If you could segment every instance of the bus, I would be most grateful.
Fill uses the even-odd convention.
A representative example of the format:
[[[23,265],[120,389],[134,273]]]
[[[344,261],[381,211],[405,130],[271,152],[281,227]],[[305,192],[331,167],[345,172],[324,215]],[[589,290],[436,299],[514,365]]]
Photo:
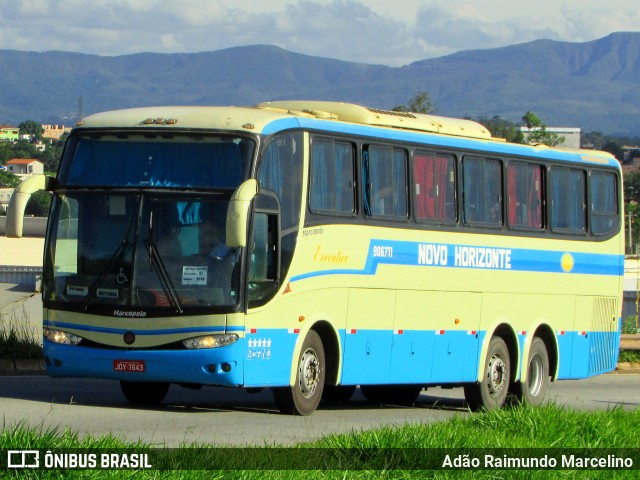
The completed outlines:
[[[283,413],[309,415],[324,402],[347,402],[358,388],[369,402],[412,405],[425,387],[461,387],[470,410],[497,409],[508,403],[541,404],[552,381],[588,377],[614,370],[619,352],[624,254],[621,166],[609,153],[507,143],[493,137],[480,123],[415,113],[389,111],[340,102],[278,101],[247,107],[161,107],[128,109],[95,114],[78,121],[68,137],[56,176],[35,175],[18,186],[11,199],[6,234],[20,237],[25,203],[37,189],[52,192],[52,202],[46,235],[42,283],[44,356],[49,376],[111,379],[119,382],[127,401],[140,404],[162,403],[171,385],[195,388],[210,385],[258,390],[272,388],[275,406]]]

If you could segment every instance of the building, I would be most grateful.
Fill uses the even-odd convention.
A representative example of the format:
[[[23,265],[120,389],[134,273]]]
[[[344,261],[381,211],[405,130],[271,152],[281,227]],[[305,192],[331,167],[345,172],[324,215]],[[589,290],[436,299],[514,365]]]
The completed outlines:
[[[546,127],[546,131],[557,134],[560,137],[564,137],[564,141],[558,145],[559,147],[574,148],[581,148],[581,128],[561,127]],[[524,134],[525,140],[527,140],[531,132],[540,130],[540,128],[538,127],[530,129],[526,127],[520,127],[520,131]]]
[[[7,210],[10,199],[13,192],[15,188],[0,188],[0,215],[6,215]]]
[[[4,126],[0,126],[0,141],[17,141],[19,138],[19,127]]]
[[[47,125],[43,124],[42,127],[44,131],[43,136],[44,138],[48,138],[54,140],[59,140],[64,133],[65,133],[65,129],[64,125]],[[67,131],[70,129],[66,129]]]
[[[6,162],[5,165],[8,171],[18,176],[24,176],[31,175],[40,174],[44,173],[44,164],[36,159],[23,159],[15,158]]]

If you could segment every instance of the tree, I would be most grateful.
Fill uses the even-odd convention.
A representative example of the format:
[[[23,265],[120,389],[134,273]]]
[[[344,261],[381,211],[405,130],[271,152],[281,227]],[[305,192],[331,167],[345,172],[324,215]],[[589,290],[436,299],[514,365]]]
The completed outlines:
[[[20,183],[20,178],[14,174],[10,172],[6,171],[0,171],[0,187],[5,188],[12,188],[16,186]]]
[[[393,108],[392,111],[405,112],[419,113],[428,114],[432,114],[436,112],[436,109],[433,104],[429,94],[427,92],[421,91],[416,94],[410,101],[409,106],[399,105]]]
[[[20,135],[30,135],[31,141],[36,142],[42,141],[44,132],[42,125],[32,120],[28,120],[19,124]]]
[[[44,191],[38,191],[33,193],[27,204],[25,208],[25,214],[30,215],[41,217],[46,217],[48,214],[51,202],[51,193]]]
[[[608,152],[615,156],[618,161],[623,162],[624,160],[624,151],[622,147],[618,143],[614,141],[609,141],[601,147],[601,150]]]
[[[524,143],[524,136],[522,132],[515,123],[495,115],[490,119],[483,117],[480,118],[476,121],[486,127],[491,133],[492,137],[505,139],[507,142],[514,143]]]
[[[536,114],[528,110],[525,115],[523,115],[522,120],[524,124],[529,130],[529,134],[527,138],[528,143],[535,144],[544,144],[550,146],[556,146],[564,142],[565,138],[553,132],[548,132],[546,126]]]

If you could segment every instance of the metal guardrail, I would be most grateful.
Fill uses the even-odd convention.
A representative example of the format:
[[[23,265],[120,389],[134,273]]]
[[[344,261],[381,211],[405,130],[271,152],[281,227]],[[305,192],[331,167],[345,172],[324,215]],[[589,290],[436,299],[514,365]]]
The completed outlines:
[[[629,350],[640,351],[640,334],[621,334],[620,350]]]
[[[24,266],[10,266],[0,265],[0,283],[16,284],[29,289],[29,291],[39,291],[41,277],[43,269],[42,267]]]

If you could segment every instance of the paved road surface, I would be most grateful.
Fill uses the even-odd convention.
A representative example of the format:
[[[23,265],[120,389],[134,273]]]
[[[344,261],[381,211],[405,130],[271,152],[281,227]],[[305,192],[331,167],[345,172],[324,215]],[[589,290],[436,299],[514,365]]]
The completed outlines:
[[[240,390],[206,387],[198,391],[172,386],[164,403],[156,408],[138,408],[126,403],[116,382],[99,380],[54,379],[38,376],[20,377],[0,377],[0,410],[5,428],[22,422],[45,430],[55,427],[62,431],[66,428],[81,435],[101,436],[109,433],[131,441],[141,440],[152,445],[177,446],[194,442],[241,446],[250,445],[284,445],[313,440],[330,434],[364,430],[384,425],[440,421],[455,415],[470,415],[464,406],[461,389],[430,389],[423,393],[414,407],[376,406],[366,402],[358,391],[350,403],[337,407],[322,404],[320,409],[309,417],[297,417],[278,414],[269,390],[253,395]],[[619,404],[627,408],[639,408],[640,375],[622,375],[610,374],[586,380],[558,382],[552,385],[549,397],[560,404],[587,410],[606,409]]]

